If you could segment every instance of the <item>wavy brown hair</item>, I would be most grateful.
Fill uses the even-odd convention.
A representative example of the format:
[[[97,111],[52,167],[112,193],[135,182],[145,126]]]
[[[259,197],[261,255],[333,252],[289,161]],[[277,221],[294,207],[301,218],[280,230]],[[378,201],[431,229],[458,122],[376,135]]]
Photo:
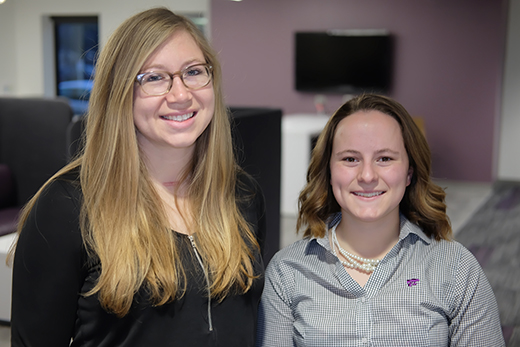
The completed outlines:
[[[133,118],[133,93],[136,76],[149,56],[176,32],[183,31],[189,33],[202,51],[207,63],[213,66],[212,82],[215,95],[215,113],[209,125],[197,140],[193,158],[184,172],[182,182],[187,184],[189,205],[186,220],[195,222],[189,226],[209,273],[212,297],[220,300],[232,292],[243,293],[248,291],[255,276],[252,266],[259,251],[255,236],[237,207],[235,190],[240,169],[236,164],[232,145],[229,114],[223,100],[221,70],[216,54],[196,26],[186,18],[175,14],[165,8],[153,8],[130,17],[116,29],[101,52],[96,65],[96,72],[87,116],[83,150],[76,159],[53,176],[26,206],[19,225],[19,232],[23,232],[23,224],[43,189],[47,184],[65,173],[79,169],[83,200],[81,214],[81,231],[86,248],[92,258],[100,260],[101,272],[97,284],[87,295],[97,294],[103,307],[121,317],[128,313],[135,293],[144,286],[150,294],[153,305],[162,305],[183,295],[186,288],[186,278],[176,242],[169,225],[162,201],[154,188],[139,148]]]
[[[299,214],[297,222],[297,230],[304,228],[304,236],[324,237],[327,227],[327,222],[331,215],[342,210],[335,198],[330,183],[330,163],[333,142],[338,124],[346,117],[359,111],[368,111],[375,110],[390,116],[396,120],[400,126],[404,144],[413,173],[410,185],[406,189],[404,196],[400,204],[400,211],[412,222],[421,227],[426,234],[438,240],[443,239],[450,240],[452,236],[452,229],[446,213],[445,194],[444,190],[431,181],[431,153],[425,137],[410,115],[402,105],[389,97],[373,94],[363,94],[352,99],[340,107],[331,117],[321,133],[313,150],[307,174],[307,183],[299,197]]]

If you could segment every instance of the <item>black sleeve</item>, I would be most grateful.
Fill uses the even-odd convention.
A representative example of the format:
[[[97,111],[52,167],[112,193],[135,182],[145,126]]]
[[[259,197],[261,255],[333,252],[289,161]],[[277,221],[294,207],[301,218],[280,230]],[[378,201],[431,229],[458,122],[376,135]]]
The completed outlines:
[[[78,299],[86,272],[84,265],[86,257],[79,228],[79,189],[75,189],[71,183],[63,180],[56,180],[45,189],[31,211],[19,237],[14,258],[12,296],[11,338],[12,346],[50,346],[54,347],[69,346],[74,329]]]

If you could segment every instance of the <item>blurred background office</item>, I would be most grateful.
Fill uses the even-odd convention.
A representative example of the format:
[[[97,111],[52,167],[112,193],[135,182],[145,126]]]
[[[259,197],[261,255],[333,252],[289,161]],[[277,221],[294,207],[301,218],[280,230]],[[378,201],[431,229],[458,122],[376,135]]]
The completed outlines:
[[[281,155],[280,188],[280,248],[298,238],[294,232],[298,188],[304,180],[310,143],[300,148],[288,139],[312,139],[319,131],[324,119],[357,90],[303,90],[297,86],[296,75],[297,56],[296,37],[298,33],[325,33],[335,30],[347,32],[383,32],[391,38],[390,81],[383,91],[403,104],[423,127],[432,151],[433,175],[439,184],[448,188],[448,213],[461,240],[479,239],[481,244],[467,244],[481,260],[498,296],[503,323],[510,347],[520,342],[520,283],[494,276],[495,266],[510,267],[510,274],[518,274],[518,254],[520,250],[520,222],[515,219],[519,214],[520,192],[516,188],[520,179],[520,135],[520,0],[322,0],[156,0],[143,2],[138,0],[82,1],[60,0],[5,0],[0,6],[0,97],[68,97],[76,114],[81,114],[88,105],[88,93],[97,45],[102,46],[110,34],[125,18],[145,8],[161,5],[191,17],[197,22],[220,54],[224,77],[224,90],[228,106],[282,109],[282,150],[295,155]],[[72,42],[82,51],[71,64],[73,73],[60,68],[68,59],[56,45]],[[480,234],[499,233],[500,226],[507,226],[506,235],[499,239],[507,247],[507,264],[503,265],[505,248],[498,244],[485,248],[491,241]],[[80,34],[85,40],[71,39],[73,33]],[[323,49],[321,55],[333,54]],[[4,330],[0,328],[0,342]]]

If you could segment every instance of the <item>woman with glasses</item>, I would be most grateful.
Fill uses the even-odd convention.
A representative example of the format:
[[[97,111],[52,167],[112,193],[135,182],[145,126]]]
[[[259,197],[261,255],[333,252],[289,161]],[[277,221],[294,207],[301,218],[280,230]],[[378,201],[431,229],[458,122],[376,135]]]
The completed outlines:
[[[304,230],[304,239],[278,252],[271,260],[266,270],[266,281],[259,311],[258,347],[312,346],[380,346],[389,347],[504,346],[496,299],[483,271],[474,256],[460,244],[452,240],[452,230],[447,216],[444,190],[433,183],[430,177],[430,150],[423,135],[403,106],[388,97],[369,94],[358,96],[340,107],[330,119],[319,137],[311,157],[306,184],[299,197],[300,209],[296,228]]]
[[[256,182],[237,166],[232,149],[229,118],[222,96],[220,67],[215,54],[201,33],[190,21],[162,7],[142,12],[126,20],[113,34],[99,56],[87,118],[83,149],[79,156],[50,179],[26,206],[19,225],[19,237],[14,254],[12,317],[11,324],[12,346],[253,346],[257,307],[263,287],[263,269],[261,250],[265,229],[263,196]]]

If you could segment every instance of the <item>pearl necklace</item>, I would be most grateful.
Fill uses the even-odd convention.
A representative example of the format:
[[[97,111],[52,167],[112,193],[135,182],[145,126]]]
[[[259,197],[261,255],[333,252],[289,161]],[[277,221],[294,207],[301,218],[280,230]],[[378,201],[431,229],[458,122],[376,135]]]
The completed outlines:
[[[357,256],[343,249],[340,245],[336,235],[336,230],[337,224],[331,230],[332,243],[333,253],[340,261],[344,266],[349,268],[356,269],[369,273],[372,273],[380,262],[382,260],[376,259],[369,259]],[[340,252],[347,261],[340,260],[338,256],[336,250],[336,246]]]

